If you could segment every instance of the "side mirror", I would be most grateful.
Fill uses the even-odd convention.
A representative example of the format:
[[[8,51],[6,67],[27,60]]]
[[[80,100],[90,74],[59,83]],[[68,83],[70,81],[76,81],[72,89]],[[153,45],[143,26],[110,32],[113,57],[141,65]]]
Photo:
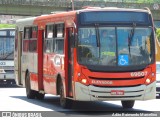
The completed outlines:
[[[154,28],[155,34],[157,32],[157,28],[155,26]]]

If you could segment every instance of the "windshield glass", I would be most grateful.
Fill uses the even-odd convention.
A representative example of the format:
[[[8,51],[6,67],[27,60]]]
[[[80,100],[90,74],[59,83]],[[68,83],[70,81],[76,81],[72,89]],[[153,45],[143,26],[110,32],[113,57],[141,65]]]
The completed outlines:
[[[156,73],[160,73],[160,64],[156,64]]]
[[[13,59],[13,55],[14,51],[13,53],[14,47],[14,37],[0,37],[0,58],[1,60],[4,59],[2,60],[6,59],[10,60]]]
[[[78,60],[80,64],[87,65],[116,66],[120,66],[141,65],[145,65],[150,63],[152,58],[151,57],[151,42],[152,38],[151,36],[152,32],[152,28],[140,27],[98,27],[96,30],[96,27],[91,27],[87,28],[79,28],[78,35]]]

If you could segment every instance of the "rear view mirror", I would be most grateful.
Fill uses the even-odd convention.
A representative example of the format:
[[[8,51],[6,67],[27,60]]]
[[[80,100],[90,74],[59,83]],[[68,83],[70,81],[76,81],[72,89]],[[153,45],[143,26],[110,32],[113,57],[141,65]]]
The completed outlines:
[[[155,27],[154,26],[155,34],[157,32],[157,28]]]

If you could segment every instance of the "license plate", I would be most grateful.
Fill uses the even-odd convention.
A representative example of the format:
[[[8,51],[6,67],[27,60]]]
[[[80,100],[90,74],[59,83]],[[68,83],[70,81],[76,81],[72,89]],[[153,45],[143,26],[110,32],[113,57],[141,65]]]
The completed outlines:
[[[111,95],[124,95],[124,90],[111,90]]]

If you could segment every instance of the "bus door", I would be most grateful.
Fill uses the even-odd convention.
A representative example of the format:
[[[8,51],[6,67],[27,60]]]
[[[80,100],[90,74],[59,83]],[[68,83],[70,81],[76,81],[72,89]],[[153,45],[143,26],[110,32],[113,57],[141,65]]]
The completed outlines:
[[[21,65],[22,65],[22,41],[23,41],[23,32],[22,31],[18,31],[18,43],[17,44],[18,44],[18,60],[17,61],[18,62],[18,83],[19,85],[23,84],[22,81],[21,77],[22,77],[21,75],[22,75],[22,69],[21,69],[22,66]],[[19,61],[19,62],[18,61]]]
[[[74,63],[73,65],[74,61],[73,49],[72,44],[73,44],[71,39],[72,39],[73,28],[69,28],[67,29],[68,37],[68,51],[67,49],[68,58],[67,63],[68,67],[66,68],[67,70],[66,69],[67,73],[65,73],[69,76],[66,78],[68,78],[67,82],[68,80],[67,84],[68,82],[68,88],[67,86],[68,92],[68,97],[73,97],[73,92],[72,83],[73,79],[74,67]]]

